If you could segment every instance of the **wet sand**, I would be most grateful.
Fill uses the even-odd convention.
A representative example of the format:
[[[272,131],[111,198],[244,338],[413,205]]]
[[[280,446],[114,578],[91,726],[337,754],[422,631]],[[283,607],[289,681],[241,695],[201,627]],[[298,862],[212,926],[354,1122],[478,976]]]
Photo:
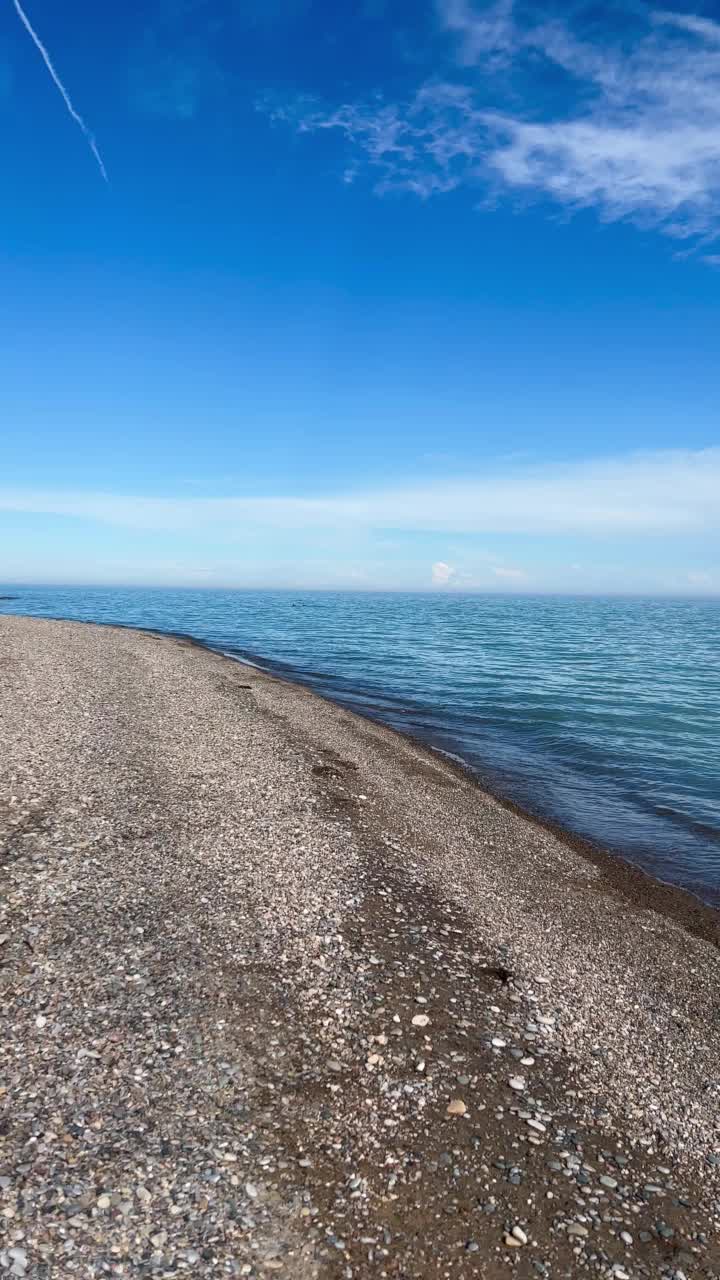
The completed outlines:
[[[3,1000],[0,1267],[27,1276],[149,1275],[426,1276],[720,1276],[718,1245],[720,975],[717,914],[690,897],[531,819],[483,792],[463,770],[417,744],[294,686],[180,640],[113,628],[5,617],[0,620],[0,678]]]

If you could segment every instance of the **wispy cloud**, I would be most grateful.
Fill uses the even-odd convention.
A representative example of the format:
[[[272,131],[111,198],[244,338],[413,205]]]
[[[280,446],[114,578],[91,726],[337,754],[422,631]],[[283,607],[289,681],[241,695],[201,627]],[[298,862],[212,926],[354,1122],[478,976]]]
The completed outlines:
[[[39,52],[53,81],[59,92],[72,119],[81,130],[96,161],[103,179],[108,182],[107,172],[93,135],[83,119],[74,107],[67,90],[58,75],[51,60],[49,53],[37,34],[18,0],[13,0],[14,7],[19,17]]]
[[[720,447],[699,451],[669,451],[555,465],[498,468],[473,480],[384,488],[317,498],[291,496],[192,498],[145,497],[99,493],[71,493],[0,490],[0,510],[64,516],[142,529],[171,530],[220,530],[230,539],[249,528],[355,530],[402,530],[450,533],[498,533],[582,536],[628,534],[635,536],[670,534],[677,537],[720,533]]]
[[[712,43],[720,45],[720,25],[716,22],[706,18],[669,11],[660,11],[653,14],[651,20],[657,23],[673,26],[697,36]]]
[[[478,7],[467,0],[439,0],[440,23],[455,45],[455,67],[440,64],[439,76],[420,85],[410,98],[396,103],[379,98],[331,106],[308,102],[275,108],[273,114],[305,132],[336,131],[345,138],[351,153],[345,171],[354,177],[364,165],[375,171],[377,190],[404,189],[425,197],[467,185],[486,196],[502,190],[550,200],[568,209],[593,208],[603,219],[655,226],[671,237],[713,239],[720,233],[720,24],[705,18],[666,12],[653,14],[629,44],[609,27],[603,39],[584,37],[562,21],[515,21],[511,0]],[[503,76],[490,74],[504,66]]]
[[[496,62],[505,63],[508,55],[516,42],[516,26],[513,13],[513,0],[500,0],[479,9],[468,0],[441,0],[438,7],[442,21],[448,30],[458,37],[459,61],[468,64],[475,63],[480,57],[484,60],[489,57]]]

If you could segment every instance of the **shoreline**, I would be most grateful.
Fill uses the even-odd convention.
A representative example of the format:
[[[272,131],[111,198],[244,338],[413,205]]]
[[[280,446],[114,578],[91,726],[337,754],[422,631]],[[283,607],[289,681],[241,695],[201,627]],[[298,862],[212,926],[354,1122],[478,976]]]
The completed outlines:
[[[720,948],[720,905],[705,900],[693,890],[655,876],[621,852],[609,848],[521,805],[483,780],[469,763],[417,735],[389,724],[381,717],[321,692],[311,681],[276,671],[269,659],[266,666],[208,643],[189,633],[172,630],[159,630],[134,625],[91,621],[79,623],[61,616],[45,620],[84,626],[131,631],[161,638],[166,637],[181,641],[256,671],[258,675],[305,690],[329,705],[415,745],[457,771],[462,778],[515,816],[544,830],[599,869],[607,883],[608,892],[617,894],[631,903],[641,900],[651,909],[679,922],[697,936]],[[0,614],[0,618],[5,617],[30,618],[34,615]]]
[[[634,1277],[720,1275],[720,1120],[718,1106],[720,955],[686,911],[661,912],[656,895],[622,889],[569,842],[484,793],[460,767],[396,731],[194,641],[136,629],[0,617],[0,707],[7,766],[0,779],[2,987],[8,1025],[2,1055],[0,1186],[11,1215],[0,1218],[0,1260],[20,1248],[29,1278],[102,1274],[106,1259],[117,1258],[123,1275],[258,1276],[276,1269],[292,1280],[471,1277]]]

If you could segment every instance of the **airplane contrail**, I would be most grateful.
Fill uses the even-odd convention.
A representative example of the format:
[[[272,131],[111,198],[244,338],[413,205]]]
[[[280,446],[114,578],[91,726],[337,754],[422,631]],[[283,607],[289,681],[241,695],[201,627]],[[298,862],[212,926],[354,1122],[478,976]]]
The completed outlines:
[[[68,93],[54,68],[48,52],[32,26],[18,0],[12,0],[15,10],[41,55],[53,81],[61,95],[71,117],[81,130],[99,167],[103,179],[108,182],[107,172],[93,136],[82,118],[73,105]]]

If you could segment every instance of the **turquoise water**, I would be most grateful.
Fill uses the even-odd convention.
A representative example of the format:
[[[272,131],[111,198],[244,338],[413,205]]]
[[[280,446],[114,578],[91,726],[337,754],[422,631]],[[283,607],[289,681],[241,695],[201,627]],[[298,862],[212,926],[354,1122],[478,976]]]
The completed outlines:
[[[720,602],[696,601],[357,593],[8,587],[1,590],[18,598],[0,604],[8,612],[107,622],[187,633],[209,645],[304,682],[334,699],[461,757],[485,784],[530,810],[629,858],[660,878],[689,888],[707,900],[720,905]]]

